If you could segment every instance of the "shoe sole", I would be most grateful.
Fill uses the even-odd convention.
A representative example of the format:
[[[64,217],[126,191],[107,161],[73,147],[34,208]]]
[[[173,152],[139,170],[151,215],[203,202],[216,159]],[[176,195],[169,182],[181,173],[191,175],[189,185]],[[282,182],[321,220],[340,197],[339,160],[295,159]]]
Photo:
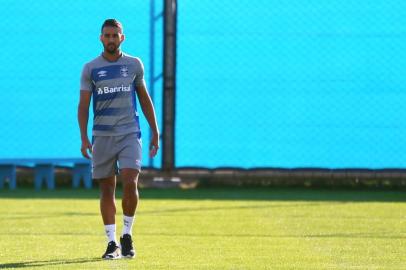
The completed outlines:
[[[127,259],[131,259],[135,258],[135,254],[134,256],[128,255],[124,255],[121,257]]]
[[[104,257],[106,258],[102,257],[103,260],[114,260],[122,258],[122,257],[121,253],[120,255],[118,255],[115,257]]]
[[[123,257],[121,256],[116,256],[118,257],[106,258],[101,258],[104,260],[113,260],[120,259]]]

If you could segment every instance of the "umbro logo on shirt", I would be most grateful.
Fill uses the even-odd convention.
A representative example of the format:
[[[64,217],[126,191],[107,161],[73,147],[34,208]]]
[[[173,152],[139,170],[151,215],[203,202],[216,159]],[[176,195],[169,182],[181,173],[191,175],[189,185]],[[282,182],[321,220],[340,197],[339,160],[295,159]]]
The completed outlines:
[[[108,71],[102,70],[97,73],[99,77],[103,77],[107,76],[107,72]]]

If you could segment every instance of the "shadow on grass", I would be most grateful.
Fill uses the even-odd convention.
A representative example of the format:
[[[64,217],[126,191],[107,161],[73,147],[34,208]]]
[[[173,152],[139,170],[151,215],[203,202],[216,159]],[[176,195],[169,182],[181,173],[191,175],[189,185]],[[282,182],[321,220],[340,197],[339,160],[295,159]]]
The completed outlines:
[[[98,262],[103,261],[99,258],[76,258],[78,259],[58,260],[46,260],[34,261],[18,262],[12,263],[0,264],[0,269],[4,269],[11,268],[9,269],[24,268],[46,267],[48,267],[46,268],[59,265],[76,264],[94,262]]]
[[[294,208],[314,206],[318,206],[323,205],[319,202],[311,203],[308,202],[304,203],[299,203],[295,204],[291,203],[289,205],[285,204],[281,204],[263,205],[264,204],[256,205],[236,205],[228,206],[230,205],[207,207],[166,207],[154,210],[139,210],[138,215],[155,215],[177,213],[186,213],[195,212],[197,213],[211,211],[236,210],[252,209],[256,209],[285,208]],[[11,213],[6,216],[8,219],[19,220],[48,219],[59,218],[63,217],[64,218],[72,216],[73,217],[100,216],[100,213],[96,211],[84,213],[82,212],[58,212],[38,214],[32,214],[32,212],[25,212]],[[344,203],[342,202],[331,202],[334,203]],[[0,235],[2,234],[0,231]]]
[[[198,237],[205,238],[210,237],[217,238],[215,237],[238,238],[310,238],[335,238],[368,239],[406,239],[406,235],[399,235],[388,233],[376,233],[378,234],[370,233],[343,233],[321,234],[301,234],[295,235],[289,234],[285,235],[265,234],[254,234],[256,233],[248,234],[243,234],[203,233],[189,233],[187,232],[179,234],[173,233],[155,233],[145,232],[141,234],[146,236],[169,237]]]
[[[260,200],[283,201],[334,201],[377,202],[406,202],[406,191],[384,190],[372,190],[364,189],[360,190],[348,189],[332,189],[288,188],[278,188],[264,187],[262,188],[203,188],[183,190],[181,189],[141,189],[140,192],[141,199],[155,199],[198,200]],[[34,189],[20,188],[16,190],[0,189],[0,199],[7,198],[32,199],[99,199],[99,189],[93,189],[89,190],[81,189],[63,189],[34,191]],[[117,189],[117,198],[121,198],[121,188]]]
[[[100,213],[96,211],[91,213],[76,212],[78,213],[66,212],[58,212],[48,213],[34,214],[31,212],[20,212],[17,214],[10,213],[12,214],[7,215],[7,218],[15,220],[25,220],[42,219],[47,218],[45,219],[54,218],[59,218],[63,217],[66,218],[71,216],[80,218],[84,217],[95,216],[99,217]]]
[[[391,232],[378,232],[380,233],[365,232],[328,233],[304,234],[276,234],[258,233],[254,231],[251,233],[228,233],[224,232],[212,233],[206,231],[196,232],[191,232],[185,231],[181,233],[165,232],[149,232],[143,231],[138,234],[143,237],[163,237],[186,238],[190,237],[205,238],[223,238],[221,237],[230,238],[306,238],[310,239],[329,238],[374,239],[387,239],[402,240],[406,239],[406,234],[398,234]],[[0,268],[8,267],[12,268],[25,267],[34,267],[52,265],[82,263],[97,261],[103,261],[99,258],[95,258],[91,259],[56,260],[50,261],[36,261],[12,263],[0,265]],[[76,232],[68,233],[58,233],[40,232],[35,235],[48,236],[75,236],[82,235],[100,237],[100,233],[80,233]],[[15,233],[15,235],[22,236],[32,236],[32,233]],[[0,235],[9,235],[9,233],[0,233]]]

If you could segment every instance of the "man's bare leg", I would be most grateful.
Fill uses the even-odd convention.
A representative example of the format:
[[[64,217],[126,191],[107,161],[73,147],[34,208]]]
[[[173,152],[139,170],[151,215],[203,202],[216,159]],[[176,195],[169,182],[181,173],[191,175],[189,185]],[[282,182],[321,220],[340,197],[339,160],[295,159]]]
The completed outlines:
[[[137,187],[139,171],[135,169],[122,169],[121,172],[121,177],[123,184],[123,193],[122,204],[123,212],[125,216],[134,216],[138,203],[139,198],[138,189]]]
[[[100,209],[103,221],[105,228],[106,235],[108,239],[108,245],[106,251],[102,257],[102,258],[107,259],[115,259],[120,258],[120,250],[117,244],[116,235],[116,230],[115,217],[116,211],[115,200],[115,196],[116,180],[115,175],[104,179],[99,179],[100,189]]]
[[[122,250],[122,257],[133,258],[135,255],[135,250],[132,243],[132,227],[135,220],[135,215],[139,199],[139,197],[137,185],[138,181],[139,171],[135,169],[131,169],[127,168],[121,170],[121,177],[123,184],[123,192],[122,205],[124,217],[123,218],[123,228],[122,237],[120,238],[120,242]]]
[[[101,179],[99,180],[100,186],[100,209],[104,225],[115,224],[115,217],[116,211],[115,200],[115,196],[116,180],[115,176],[112,176],[107,178]]]

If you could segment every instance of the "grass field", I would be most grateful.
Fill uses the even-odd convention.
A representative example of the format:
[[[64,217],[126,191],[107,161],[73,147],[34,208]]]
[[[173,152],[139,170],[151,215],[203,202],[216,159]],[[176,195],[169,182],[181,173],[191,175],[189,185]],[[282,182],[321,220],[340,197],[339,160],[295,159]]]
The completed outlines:
[[[106,242],[98,208],[98,190],[76,190],[36,191],[24,189],[15,191],[0,190],[0,268],[7,269],[300,269],[406,269],[406,193],[391,191],[362,191],[287,189],[265,189],[254,189],[141,190],[142,199],[134,229],[135,242],[138,254],[135,260],[103,261],[99,258],[104,251]],[[121,210],[118,210],[118,232],[121,232],[122,223]]]

